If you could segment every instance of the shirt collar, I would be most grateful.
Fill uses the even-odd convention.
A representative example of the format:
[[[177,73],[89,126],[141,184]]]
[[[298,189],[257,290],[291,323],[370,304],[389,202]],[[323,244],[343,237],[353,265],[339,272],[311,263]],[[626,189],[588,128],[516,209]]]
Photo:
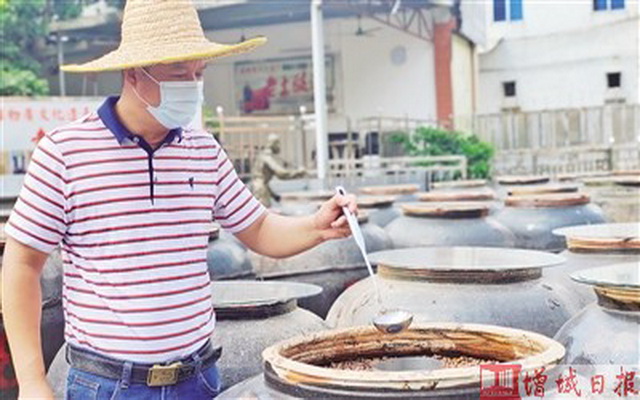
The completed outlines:
[[[113,134],[121,145],[127,140],[131,140],[138,135],[136,135],[130,132],[120,121],[115,111],[115,106],[120,96],[109,96],[99,108],[98,110],[98,114],[104,124]],[[169,131],[162,143],[172,143],[176,138],[180,141],[182,140],[182,128],[177,128]]]

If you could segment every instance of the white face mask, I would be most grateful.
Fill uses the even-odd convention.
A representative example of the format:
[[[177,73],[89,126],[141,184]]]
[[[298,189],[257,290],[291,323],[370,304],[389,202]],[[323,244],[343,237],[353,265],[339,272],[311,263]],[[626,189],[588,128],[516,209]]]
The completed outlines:
[[[147,105],[147,109],[154,118],[161,124],[168,129],[174,129],[184,127],[193,121],[198,111],[202,106],[204,98],[203,91],[204,86],[202,81],[165,81],[159,82],[153,77],[142,67],[141,70],[160,87],[160,104],[157,106],[152,106],[139,95],[135,87],[133,89],[138,98]]]

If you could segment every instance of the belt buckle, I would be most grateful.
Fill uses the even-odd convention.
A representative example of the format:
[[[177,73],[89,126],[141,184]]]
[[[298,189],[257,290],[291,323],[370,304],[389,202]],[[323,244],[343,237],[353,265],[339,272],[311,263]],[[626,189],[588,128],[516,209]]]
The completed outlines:
[[[173,385],[178,382],[178,373],[182,363],[178,361],[170,365],[161,365],[157,364],[152,367],[148,370],[147,381],[147,385],[152,387],[157,386],[164,386]]]

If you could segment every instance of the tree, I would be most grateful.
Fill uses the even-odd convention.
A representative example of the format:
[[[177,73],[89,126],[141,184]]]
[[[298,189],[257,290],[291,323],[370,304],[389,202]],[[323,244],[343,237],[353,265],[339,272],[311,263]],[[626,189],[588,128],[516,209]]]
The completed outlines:
[[[48,81],[42,77],[42,60],[35,56],[43,54],[42,49],[49,33],[49,25],[53,19],[64,20],[78,18],[84,6],[94,3],[99,0],[0,0],[0,96],[24,96],[45,95],[49,93]],[[120,8],[124,7],[125,0],[106,0],[109,5]]]
[[[467,159],[468,163],[467,173],[470,178],[489,178],[491,175],[491,162],[495,150],[491,144],[480,140],[476,135],[459,132],[442,130],[442,129],[430,127],[418,127],[414,133],[400,132],[395,133],[391,138],[391,143],[400,143],[403,147],[406,153],[412,156],[464,155]]]
[[[46,0],[0,0],[0,57],[0,95],[4,96],[13,95],[42,95],[48,93],[48,84],[46,79],[40,78],[41,70],[41,64],[33,55],[38,40],[45,37],[47,31],[44,16]]]

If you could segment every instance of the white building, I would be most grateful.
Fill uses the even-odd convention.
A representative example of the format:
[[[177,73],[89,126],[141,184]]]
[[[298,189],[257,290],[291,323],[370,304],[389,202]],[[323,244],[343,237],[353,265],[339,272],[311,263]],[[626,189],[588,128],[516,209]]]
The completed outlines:
[[[575,0],[553,1],[523,0],[492,0],[475,7],[474,12],[483,16],[486,37],[484,48],[479,50],[479,93],[476,111],[480,114],[495,113],[505,110],[533,111],[602,106],[609,103],[640,104],[640,3],[636,0]]]
[[[576,0],[554,1],[524,0],[460,0],[460,28],[436,51],[438,13],[429,8],[427,40],[383,22],[395,0],[381,0],[377,9],[369,10],[379,21],[340,5],[366,3],[354,0],[325,0],[325,44],[328,57],[329,129],[333,132],[346,131],[346,121],[379,115],[439,122],[453,117],[459,128],[467,128],[472,114],[490,114],[505,111],[534,111],[601,106],[608,103],[640,104],[640,3],[636,0]],[[245,36],[266,35],[269,43],[253,53],[219,60],[211,64],[206,74],[206,100],[211,109],[221,105],[227,115],[247,114],[244,104],[247,86],[255,91],[266,85],[270,71],[280,69],[272,85],[269,106],[256,104],[251,114],[296,113],[302,104],[311,112],[310,71],[307,67],[311,59],[311,32],[309,20],[309,1],[267,2],[260,0],[228,2],[199,1],[200,16],[210,38],[222,42],[236,42]],[[66,61],[83,61],[101,54],[117,44],[118,28],[113,18],[90,16],[98,21],[95,26],[79,24],[69,35],[91,36],[91,46],[69,46]],[[114,73],[86,79],[67,75],[67,95],[100,95],[119,91],[119,76]],[[297,68],[308,75],[299,84],[308,90],[296,97],[291,92],[295,73],[281,73],[286,68]],[[439,3],[435,1],[403,0],[401,10]],[[55,92],[57,84],[56,74],[50,80]]]
[[[384,0],[376,2],[326,0],[324,28],[327,63],[327,87],[329,106],[329,132],[345,132],[348,121],[354,122],[361,118],[383,116],[413,119],[442,123],[456,115],[469,115],[474,112],[476,87],[475,43],[465,31],[450,33],[454,19],[449,10],[453,2],[404,0],[398,3],[397,17],[411,17],[414,9],[419,11],[412,26],[400,27],[398,22],[385,23],[397,0]],[[196,2],[207,35],[211,40],[231,44],[256,35],[264,35],[269,39],[268,44],[251,53],[217,60],[209,65],[205,75],[205,90],[206,102],[212,110],[221,105],[226,115],[290,114],[299,112],[301,105],[312,113],[311,30],[309,18],[309,1],[274,2],[249,0],[230,2]],[[67,45],[64,62],[82,62],[103,53],[117,45],[118,29],[112,18],[103,17],[93,26],[75,21],[59,24],[60,31],[77,38],[88,38],[90,44]],[[66,95],[100,95],[118,92],[120,83],[119,74],[108,73],[97,76],[66,76]],[[55,92],[58,88],[57,75],[52,75],[49,80]],[[439,34],[438,44],[445,51],[435,51],[436,38]],[[259,97],[269,91],[268,102]],[[247,93],[255,99],[247,106]],[[423,27],[416,26],[420,18],[424,18]],[[445,6],[433,7],[437,3]]]

